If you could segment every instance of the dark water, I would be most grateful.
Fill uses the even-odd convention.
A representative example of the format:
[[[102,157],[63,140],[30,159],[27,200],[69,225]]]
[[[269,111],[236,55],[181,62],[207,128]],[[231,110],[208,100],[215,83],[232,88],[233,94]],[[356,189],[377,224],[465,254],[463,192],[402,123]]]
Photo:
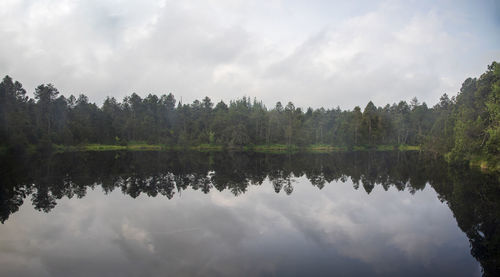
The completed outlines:
[[[280,155],[248,153],[116,152],[58,154],[47,158],[11,156],[0,159],[0,276],[482,276],[500,276],[500,186],[498,177],[465,168],[459,169],[449,168],[442,160],[420,153],[377,152]]]

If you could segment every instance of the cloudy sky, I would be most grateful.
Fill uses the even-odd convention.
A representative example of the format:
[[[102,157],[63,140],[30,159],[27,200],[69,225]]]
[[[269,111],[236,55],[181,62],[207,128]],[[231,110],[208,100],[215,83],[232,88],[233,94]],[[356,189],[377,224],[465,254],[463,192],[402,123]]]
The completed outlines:
[[[121,98],[134,92],[141,95],[171,93],[186,103],[208,95],[215,102],[221,100],[227,101],[243,96],[257,97],[270,107],[277,101],[293,102],[300,107],[337,107],[351,109],[356,105],[364,106],[371,99],[378,105],[409,99],[415,96],[433,106],[443,93],[455,94],[466,77],[480,75],[493,60],[500,60],[500,5],[498,1],[309,1],[265,0],[261,1],[227,0],[174,1],[164,0],[123,1],[119,0],[52,1],[46,0],[1,0],[0,5],[0,74],[9,75],[22,83],[30,93],[41,83],[53,83],[63,95],[84,93],[99,105],[107,95]]]

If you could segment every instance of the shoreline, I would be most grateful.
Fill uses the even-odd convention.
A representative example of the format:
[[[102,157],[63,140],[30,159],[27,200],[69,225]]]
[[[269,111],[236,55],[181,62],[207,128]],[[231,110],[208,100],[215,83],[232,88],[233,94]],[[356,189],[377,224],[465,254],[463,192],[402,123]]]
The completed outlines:
[[[52,145],[52,153],[86,152],[119,151],[188,151],[211,152],[231,151],[244,152],[252,152],[276,154],[313,153],[321,154],[345,152],[360,152],[373,151],[377,152],[392,151],[399,151],[403,152],[410,151],[426,151],[420,145],[387,145],[365,146],[354,146],[350,148],[343,146],[336,146],[324,144],[315,144],[306,146],[302,146],[278,144],[265,145],[229,146],[206,144],[194,145],[190,146],[138,143],[134,143],[126,145],[100,144],[64,145]],[[462,161],[471,168],[475,168],[485,172],[496,173],[500,173],[500,163],[489,161],[483,157],[475,156],[470,159]],[[27,149],[27,153],[32,153],[37,152],[35,145],[30,145]],[[0,146],[0,154],[7,152],[9,148],[5,146]],[[451,164],[455,162],[446,161]]]
[[[350,149],[344,146],[338,146],[319,144],[305,146],[287,145],[280,144],[264,145],[230,146],[203,144],[191,146],[154,144],[136,144],[122,145],[100,144],[86,144],[82,145],[71,146],[63,145],[54,145],[53,148],[56,153],[70,152],[101,151],[180,151],[184,150],[197,151],[249,151],[271,153],[288,153],[303,152],[326,153],[334,152],[357,151],[421,151],[421,146],[401,145],[388,145],[366,146],[355,146]]]

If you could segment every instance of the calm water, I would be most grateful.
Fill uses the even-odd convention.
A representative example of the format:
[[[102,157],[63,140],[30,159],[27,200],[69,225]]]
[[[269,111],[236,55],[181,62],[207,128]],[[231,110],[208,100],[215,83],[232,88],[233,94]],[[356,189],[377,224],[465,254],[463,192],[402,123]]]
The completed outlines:
[[[3,157],[0,162],[0,276],[337,276],[493,276],[498,276],[500,265],[500,191],[499,178],[472,170],[448,168],[443,161],[423,154],[398,152],[278,155],[249,153],[116,152],[59,154],[49,157]]]

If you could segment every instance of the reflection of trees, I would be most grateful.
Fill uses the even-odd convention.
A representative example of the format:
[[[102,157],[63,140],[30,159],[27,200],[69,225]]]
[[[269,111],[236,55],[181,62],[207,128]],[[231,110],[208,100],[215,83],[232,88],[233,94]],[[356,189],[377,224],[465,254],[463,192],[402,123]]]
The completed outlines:
[[[100,152],[96,153],[70,153],[55,155],[48,158],[15,156],[0,158],[0,221],[4,222],[12,213],[16,212],[29,195],[36,210],[48,212],[56,206],[57,200],[63,197],[84,197],[88,188],[101,187],[105,194],[117,189],[134,198],[142,194],[154,197],[161,195],[170,199],[178,192],[188,189],[198,190],[207,194],[214,188],[220,191],[229,190],[236,196],[246,192],[250,185],[261,185],[267,177],[276,192],[293,193],[293,179],[304,176],[315,186],[320,189],[334,181],[346,182],[350,178],[355,190],[361,186],[368,194],[379,184],[385,191],[392,187],[401,190],[407,189],[412,193],[422,190],[429,183],[435,188],[441,201],[446,201],[457,219],[458,224],[471,240],[472,254],[482,263],[486,276],[498,272],[500,241],[498,230],[500,214],[498,178],[466,169],[455,171],[449,168],[445,162],[422,153],[396,152],[356,152],[350,153],[275,155],[271,154],[246,153],[152,152]]]
[[[458,225],[467,236],[471,244],[471,254],[482,264],[484,276],[500,276],[500,189],[498,177],[482,174],[476,171],[450,169],[449,179],[440,180],[432,185],[438,193],[441,200],[446,202],[457,220]]]
[[[3,157],[2,164],[4,169],[1,176],[2,186],[1,200],[3,220],[7,219],[9,214],[16,211],[29,194],[36,209],[46,211],[50,211],[62,197],[84,197],[88,188],[100,186],[106,194],[118,188],[125,194],[135,198],[142,194],[154,197],[162,195],[170,199],[178,192],[189,188],[207,193],[214,188],[220,191],[229,190],[235,195],[245,193],[250,185],[260,185],[267,177],[277,193],[283,191],[287,194],[293,193],[293,179],[304,175],[313,185],[321,189],[333,181],[345,182],[350,178],[356,190],[361,185],[366,192],[370,193],[376,185],[380,185],[386,190],[392,186],[399,190],[409,189],[413,193],[424,188],[428,182],[433,183],[448,184],[453,182],[444,162],[421,153],[375,152],[362,152],[327,154],[309,154],[279,155],[252,153],[145,152],[100,152],[96,153],[71,153],[55,155],[46,159],[38,157]]]

